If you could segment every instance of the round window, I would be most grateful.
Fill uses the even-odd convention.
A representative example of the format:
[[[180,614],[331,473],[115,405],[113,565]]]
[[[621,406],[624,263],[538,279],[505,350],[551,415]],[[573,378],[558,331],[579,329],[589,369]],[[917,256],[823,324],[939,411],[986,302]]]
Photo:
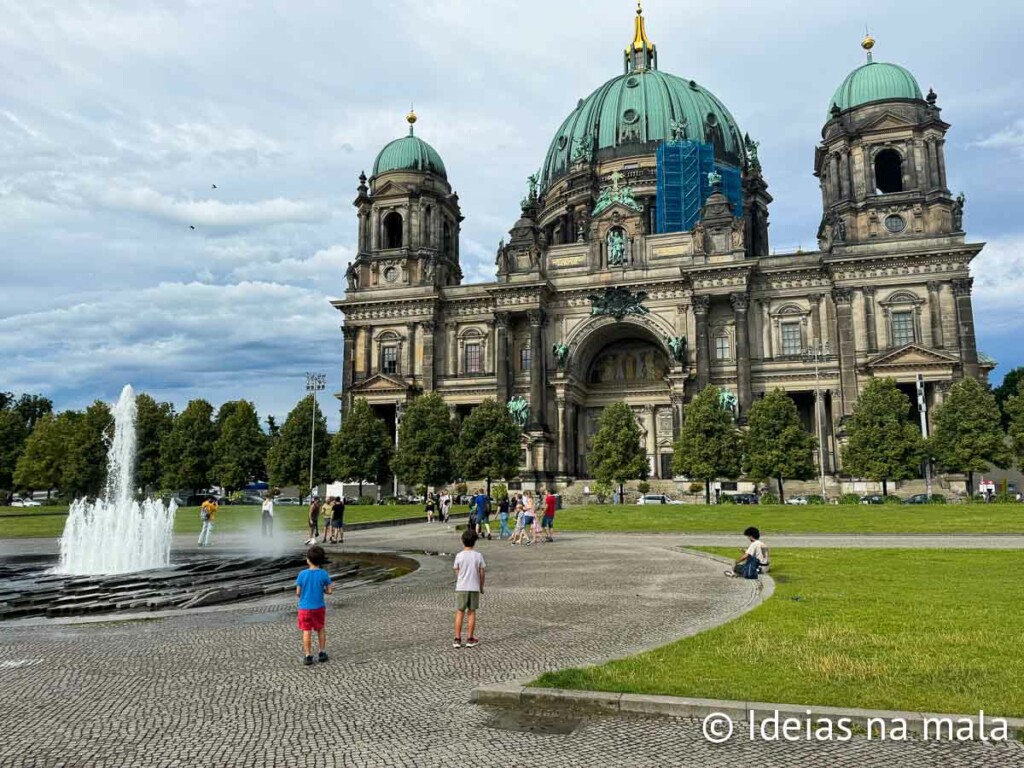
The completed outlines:
[[[559,137],[558,141],[558,145],[559,149],[565,149],[568,143],[568,138],[564,135]]]
[[[640,82],[639,78],[635,76],[630,76],[625,83],[628,88],[635,88],[639,86]]]
[[[389,266],[384,270],[383,275],[386,282],[392,283],[396,281],[398,277],[398,271],[394,266]]]
[[[885,227],[889,232],[894,234],[902,232],[906,226],[904,219],[901,216],[894,214],[887,216],[884,221]]]
[[[639,119],[639,114],[636,110],[632,109],[627,109],[623,116],[624,121],[629,124],[635,124]]]

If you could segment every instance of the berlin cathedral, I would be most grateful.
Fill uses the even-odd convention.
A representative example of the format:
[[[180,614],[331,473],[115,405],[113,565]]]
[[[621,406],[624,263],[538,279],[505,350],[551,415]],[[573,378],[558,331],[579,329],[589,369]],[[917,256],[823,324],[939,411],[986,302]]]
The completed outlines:
[[[872,377],[893,377],[914,401],[921,380],[928,409],[940,403],[953,382],[963,376],[985,379],[995,362],[977,353],[969,266],[983,245],[968,243],[963,229],[964,197],[948,190],[944,151],[946,130],[935,92],[924,93],[909,70],[872,59],[873,38],[864,38],[867,62],[849,74],[824,106],[821,139],[814,149],[814,175],[819,179],[823,208],[815,252],[773,253],[769,245],[769,190],[755,143],[713,93],[695,81],[662,71],[638,6],[633,37],[623,55],[621,71],[579,102],[554,133],[540,173],[532,177],[517,220],[497,251],[495,282],[465,285],[460,264],[460,206],[441,156],[415,132],[416,115],[410,112],[408,133],[386,145],[358,186],[358,255],[347,271],[347,292],[334,306],[343,313],[342,417],[355,398],[365,398],[394,431],[406,404],[421,393],[438,392],[456,415],[463,416],[488,397],[507,404],[523,427],[522,475],[527,485],[561,483],[588,477],[587,454],[603,407],[622,400],[632,406],[644,437],[652,478],[671,480],[673,443],[693,394],[714,384],[742,425],[754,399],[780,387],[795,400],[807,429],[819,438],[824,473],[842,475],[840,446],[859,392]]]

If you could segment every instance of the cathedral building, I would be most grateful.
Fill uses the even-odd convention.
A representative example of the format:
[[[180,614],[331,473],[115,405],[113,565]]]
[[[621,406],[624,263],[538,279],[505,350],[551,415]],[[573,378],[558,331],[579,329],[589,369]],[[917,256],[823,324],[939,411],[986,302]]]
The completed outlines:
[[[841,475],[840,446],[859,392],[872,377],[892,377],[913,397],[922,379],[927,405],[934,407],[959,377],[985,378],[995,364],[976,350],[969,265],[983,247],[964,238],[964,195],[953,196],[947,185],[944,123],[935,92],[924,93],[907,69],[872,59],[873,38],[864,39],[867,61],[849,74],[824,106],[821,139],[814,151],[814,173],[821,185],[822,209],[817,251],[774,254],[769,245],[769,192],[756,143],[705,85],[662,71],[639,6],[632,38],[622,57],[622,72],[580,101],[556,131],[539,174],[532,176],[517,220],[497,251],[494,283],[464,285],[458,246],[462,214],[442,157],[415,132],[416,115],[410,113],[408,134],[386,145],[357,189],[358,255],[347,271],[347,292],[334,306],[343,313],[342,417],[355,398],[365,398],[394,430],[406,403],[422,393],[439,392],[454,414],[464,416],[487,397],[506,403],[523,425],[523,478],[529,482],[559,482],[588,477],[587,454],[603,407],[622,400],[633,408],[643,434],[653,478],[671,478],[672,446],[692,396],[714,384],[742,424],[754,399],[781,387],[796,401],[807,429],[820,438],[825,473]]]

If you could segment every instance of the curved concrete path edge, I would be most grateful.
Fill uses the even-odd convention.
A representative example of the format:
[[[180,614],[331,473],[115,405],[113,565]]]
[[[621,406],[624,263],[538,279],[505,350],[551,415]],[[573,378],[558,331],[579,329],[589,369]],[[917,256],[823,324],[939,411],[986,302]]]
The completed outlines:
[[[887,727],[897,721],[904,723],[909,733],[919,735],[925,732],[926,720],[978,721],[978,715],[949,714],[760,702],[546,688],[529,686],[532,678],[476,687],[471,694],[471,702],[480,705],[535,712],[539,710],[561,714],[635,715],[702,719],[712,715],[726,715],[735,723],[750,721],[752,715],[777,715],[781,718],[813,719],[824,718],[834,723],[843,717],[853,726],[866,730],[871,722],[884,721]],[[748,613],[774,595],[775,583],[768,574],[763,574],[749,602],[739,611],[712,626],[705,627],[701,632],[726,624]],[[993,715],[989,721],[999,719],[1005,722],[1009,739],[1024,740],[1024,718],[1003,718]],[[732,562],[720,556],[684,548],[683,553],[690,556],[707,558],[728,565]],[[659,644],[639,652],[646,652],[665,645]]]

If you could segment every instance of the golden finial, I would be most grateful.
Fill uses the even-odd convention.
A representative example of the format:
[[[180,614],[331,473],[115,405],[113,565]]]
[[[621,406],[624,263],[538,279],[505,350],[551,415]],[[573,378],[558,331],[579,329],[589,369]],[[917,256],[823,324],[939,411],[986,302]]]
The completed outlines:
[[[413,107],[411,106],[410,110],[406,118],[406,119],[409,124],[409,132],[412,136],[414,131],[414,126],[418,119]]]
[[[872,49],[875,47],[876,40],[866,28],[865,36],[862,41],[861,46],[867,53],[867,59],[869,63],[872,62]]]
[[[643,14],[642,5],[642,0],[637,0],[637,15],[640,16]]]

